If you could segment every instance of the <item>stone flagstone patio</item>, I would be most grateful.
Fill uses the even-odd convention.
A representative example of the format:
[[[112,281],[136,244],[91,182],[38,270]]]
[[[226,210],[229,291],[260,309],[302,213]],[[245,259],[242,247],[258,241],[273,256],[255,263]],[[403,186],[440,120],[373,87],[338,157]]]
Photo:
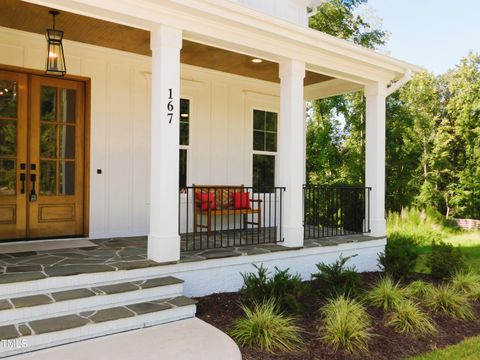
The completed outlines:
[[[132,237],[128,238],[120,238],[92,240],[97,246],[86,248],[68,249],[18,253],[0,254],[0,284],[40,279],[57,276],[66,276],[87,273],[103,272],[135,269],[165,265],[147,259],[147,237]],[[273,243],[263,243],[265,244],[245,245],[205,250],[182,251],[180,262],[189,262],[228,257],[264,254],[272,252],[295,250],[300,248],[289,248]],[[313,240],[305,240],[304,247],[333,246],[345,243],[373,240],[374,238],[361,235],[348,235],[350,236],[335,237]]]

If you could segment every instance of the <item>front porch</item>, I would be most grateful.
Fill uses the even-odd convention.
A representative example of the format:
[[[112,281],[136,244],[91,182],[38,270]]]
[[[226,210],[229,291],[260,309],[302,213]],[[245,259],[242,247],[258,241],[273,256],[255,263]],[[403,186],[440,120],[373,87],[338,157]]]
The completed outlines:
[[[141,237],[119,238],[96,240],[90,240],[97,246],[86,248],[79,248],[11,253],[0,253],[0,284],[10,284],[57,277],[65,277],[82,274],[105,273],[126,270],[142,269],[177,264],[175,263],[158,263],[148,259],[147,250],[147,236]],[[218,248],[182,251],[178,264],[204,261],[208,260],[244,256],[268,254],[280,252],[301,250],[303,248],[291,248],[273,243],[257,243]],[[343,244],[354,244],[376,240],[372,237],[358,234],[354,235],[335,236],[323,239],[313,239],[305,240],[304,248],[327,247],[333,247]],[[182,244],[186,243],[186,237],[182,235]]]

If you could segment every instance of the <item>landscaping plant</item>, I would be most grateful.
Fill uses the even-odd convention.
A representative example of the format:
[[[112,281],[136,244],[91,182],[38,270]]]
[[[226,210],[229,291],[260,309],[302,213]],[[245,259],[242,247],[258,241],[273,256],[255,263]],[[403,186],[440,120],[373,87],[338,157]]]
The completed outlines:
[[[418,304],[408,299],[404,299],[396,304],[394,310],[387,315],[385,324],[394,328],[398,332],[422,335],[434,333],[436,329],[435,325],[426,313],[422,311]]]
[[[263,265],[259,266],[254,265],[258,273],[251,273],[241,274],[244,280],[244,284],[241,290],[242,296],[245,300],[251,303],[260,303],[268,300],[273,299],[281,311],[292,313],[299,313],[303,310],[303,306],[299,299],[308,292],[309,288],[307,284],[303,283],[299,275],[293,275],[289,273],[289,269],[281,270],[275,267],[275,271],[273,275],[269,277],[269,272]]]
[[[465,263],[464,258],[459,248],[455,247],[451,244],[443,242],[432,242],[432,251],[427,258],[427,266],[430,268],[431,274],[434,278],[441,279],[450,278],[454,273],[465,269]]]
[[[229,334],[241,347],[258,347],[261,351],[265,351],[273,353],[278,351],[283,352],[296,352],[304,349],[304,343],[300,335],[302,329],[295,324],[295,319],[291,317],[278,312],[278,307],[274,300],[271,299],[264,302],[254,304],[252,308],[242,306],[245,317],[237,319],[233,324],[232,328]]]
[[[417,280],[410,283],[406,286],[404,288],[404,295],[409,298],[418,299],[416,300],[424,301],[430,295],[434,288],[435,287],[431,284],[421,280]]]
[[[326,305],[321,310],[323,323],[319,328],[319,335],[324,342],[330,346],[336,351],[342,349],[350,353],[364,352],[368,352],[368,343],[372,336],[370,332],[371,320],[363,305],[356,300],[342,295],[336,298],[330,299]]]
[[[319,271],[318,273],[312,274],[312,279],[320,281],[327,297],[330,297],[342,295],[353,297],[357,296],[360,292],[361,284],[362,284],[361,279],[355,267],[354,266],[346,267],[346,263],[355,255],[344,257],[340,255],[339,259],[332,264],[321,263],[315,264]]]
[[[390,311],[396,308],[397,305],[405,299],[405,291],[400,287],[399,283],[394,282],[390,276],[386,275],[377,282],[374,287],[370,289],[366,295],[365,299],[374,307],[381,308],[385,311]]]
[[[419,244],[414,236],[396,232],[388,235],[384,253],[380,253],[378,259],[380,268],[395,279],[402,279],[409,275],[414,269],[418,255],[415,251],[415,247]]]
[[[468,298],[465,294],[454,289],[452,285],[448,284],[443,284],[434,288],[429,297],[425,300],[425,304],[433,311],[458,319],[467,320],[473,320],[475,316],[473,308]]]
[[[452,277],[450,281],[452,287],[456,290],[465,294],[469,298],[475,301],[480,299],[480,275],[476,273],[471,270],[462,270],[455,273]]]

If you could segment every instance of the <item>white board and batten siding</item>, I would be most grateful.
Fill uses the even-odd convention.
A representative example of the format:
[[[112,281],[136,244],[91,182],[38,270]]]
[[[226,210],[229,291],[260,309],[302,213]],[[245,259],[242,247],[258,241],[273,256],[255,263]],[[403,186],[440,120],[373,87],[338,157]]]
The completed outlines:
[[[148,233],[149,224],[150,102],[150,86],[151,58],[144,56],[65,40],[64,45],[68,74],[91,78],[90,211],[90,238],[144,235]],[[181,66],[181,97],[190,99],[191,128],[188,171],[188,184],[239,184],[252,185],[252,118],[253,108],[279,112],[279,88],[278,84],[227,74],[186,65]],[[46,46],[44,36],[0,27],[0,64],[43,70],[44,66]],[[97,174],[97,169],[101,169],[103,174]]]

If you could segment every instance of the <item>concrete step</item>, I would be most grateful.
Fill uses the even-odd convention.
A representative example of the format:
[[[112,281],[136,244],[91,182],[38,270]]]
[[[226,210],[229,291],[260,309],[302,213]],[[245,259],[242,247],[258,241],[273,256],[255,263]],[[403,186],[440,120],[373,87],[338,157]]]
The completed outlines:
[[[116,333],[170,322],[195,317],[196,301],[183,296],[172,297],[132,303],[95,310],[85,311],[25,322],[11,323],[0,327],[0,358],[6,357],[45,348]]]
[[[174,277],[166,276],[143,280],[124,282],[113,282],[106,285],[76,288],[68,290],[10,298],[0,300],[0,325],[36,320],[54,316],[59,316],[71,313],[108,308],[113,306],[131,303],[138,301],[147,301],[162,298],[173,298],[183,294],[183,281]]]

